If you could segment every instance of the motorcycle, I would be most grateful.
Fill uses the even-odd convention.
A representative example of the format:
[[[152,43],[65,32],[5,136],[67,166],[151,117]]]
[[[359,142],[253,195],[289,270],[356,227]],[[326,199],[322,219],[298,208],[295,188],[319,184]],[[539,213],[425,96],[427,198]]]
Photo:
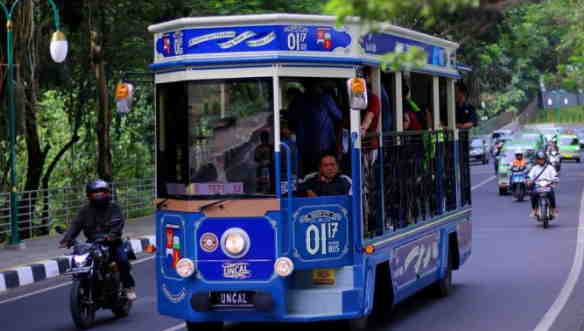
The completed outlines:
[[[511,187],[514,198],[518,201],[523,201],[526,194],[527,189],[526,184],[526,174],[524,170],[516,171],[517,170],[511,172]]]
[[[561,169],[561,161],[560,154],[556,151],[552,151],[548,156],[550,164],[553,166],[557,173],[558,172],[559,173]]]
[[[71,257],[71,267],[65,275],[72,276],[73,282],[70,294],[70,312],[75,325],[80,329],[87,329],[92,326],[95,318],[95,312],[99,309],[111,309],[115,317],[127,317],[132,307],[132,301],[127,298],[121,283],[117,264],[111,260],[110,248],[104,244],[105,240],[99,239],[92,243],[85,243],[73,242],[73,253]]]
[[[534,193],[535,191],[537,202],[537,220],[543,223],[543,227],[546,228],[548,227],[550,221],[554,219],[554,215],[551,209],[551,203],[548,197],[548,193],[552,191],[552,182],[542,180],[535,184]]]

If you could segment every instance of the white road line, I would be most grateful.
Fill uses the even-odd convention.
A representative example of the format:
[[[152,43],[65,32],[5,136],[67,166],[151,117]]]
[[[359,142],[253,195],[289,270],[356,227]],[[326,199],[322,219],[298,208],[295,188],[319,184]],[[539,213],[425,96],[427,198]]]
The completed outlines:
[[[472,187],[471,190],[472,191],[473,191],[484,185],[488,183],[494,179],[496,178],[496,176],[492,176],[484,180],[478,184]]]
[[[177,325],[176,325],[172,327],[162,330],[164,331],[175,331],[180,330],[186,328],[186,323],[182,323]]]
[[[50,291],[51,290],[70,285],[73,282],[69,281],[52,287],[42,289],[32,292],[23,295],[0,301],[0,304],[8,303],[16,301],[25,298]],[[155,258],[155,255],[153,255],[148,257],[134,261],[133,260],[132,264],[138,264]]]
[[[581,199],[578,230],[577,235],[577,244],[573,264],[568,277],[558,296],[552,305],[539,322],[534,331],[545,331],[549,330],[565,306],[575,287],[581,273],[584,260],[584,213],[583,215],[584,207],[584,190],[583,190]]]

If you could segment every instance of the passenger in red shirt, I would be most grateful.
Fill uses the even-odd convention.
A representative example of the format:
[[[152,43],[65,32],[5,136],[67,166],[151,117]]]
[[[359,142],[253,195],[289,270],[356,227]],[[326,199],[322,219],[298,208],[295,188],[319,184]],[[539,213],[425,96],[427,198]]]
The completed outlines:
[[[364,71],[365,77],[367,84],[367,91],[368,107],[361,111],[361,133],[363,137],[363,147],[369,149],[375,149],[379,147],[379,136],[371,136],[379,133],[378,132],[379,116],[381,109],[381,105],[379,97],[372,92],[371,75],[371,67],[366,67]]]

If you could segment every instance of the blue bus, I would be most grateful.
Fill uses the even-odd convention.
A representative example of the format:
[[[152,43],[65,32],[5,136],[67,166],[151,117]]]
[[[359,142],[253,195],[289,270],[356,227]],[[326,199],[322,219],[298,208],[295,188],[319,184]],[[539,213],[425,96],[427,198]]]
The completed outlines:
[[[156,201],[157,253],[156,257],[158,312],[185,321],[188,330],[221,329],[224,322],[307,322],[325,320],[345,320],[353,329],[363,328],[371,314],[384,311],[426,287],[433,287],[438,295],[447,295],[452,285],[452,272],[463,265],[471,253],[471,201],[467,133],[456,129],[454,86],[460,75],[456,65],[456,43],[385,23],[374,33],[368,32],[353,18],[342,27],[335,26],[335,17],[310,15],[270,14],[260,15],[184,18],[149,26],[154,36],[154,63],[156,98]],[[381,55],[404,52],[414,47],[427,53],[426,65],[399,71],[382,70]],[[326,194],[305,194],[308,183],[327,183],[319,153],[332,157],[331,173],[343,189]],[[348,80],[367,75],[367,92],[348,89]],[[371,111],[367,130],[362,130],[363,122]]]

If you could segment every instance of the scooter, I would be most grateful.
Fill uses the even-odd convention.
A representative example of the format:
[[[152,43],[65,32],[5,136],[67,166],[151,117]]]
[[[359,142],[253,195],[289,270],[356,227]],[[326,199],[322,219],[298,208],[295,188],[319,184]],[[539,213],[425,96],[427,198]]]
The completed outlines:
[[[511,188],[513,196],[517,201],[523,201],[526,194],[527,189],[526,184],[526,174],[524,170],[512,170],[511,177]]]
[[[551,203],[548,197],[548,193],[553,190],[552,182],[542,180],[535,184],[534,191],[536,195],[537,207],[537,220],[543,223],[543,229],[547,228],[549,225],[549,221],[553,220],[554,216],[553,212],[551,208]]]

